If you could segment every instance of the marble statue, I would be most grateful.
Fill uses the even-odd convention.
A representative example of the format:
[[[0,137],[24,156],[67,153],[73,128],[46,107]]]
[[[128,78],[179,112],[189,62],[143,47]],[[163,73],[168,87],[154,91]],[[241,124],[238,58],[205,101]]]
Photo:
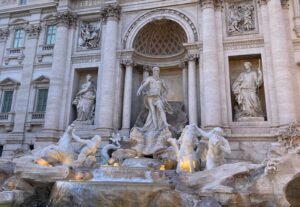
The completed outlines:
[[[206,160],[206,170],[209,170],[222,165],[226,163],[225,158],[225,153],[231,153],[231,149],[228,140],[224,138],[224,133],[222,129],[218,127],[217,127],[210,131],[211,132],[206,132],[201,129],[198,129],[200,135],[209,139],[208,142],[208,148]]]
[[[94,26],[89,23],[84,23],[81,27],[80,35],[79,40],[79,46],[89,49],[93,48],[97,48],[99,47],[100,39],[100,29],[95,28]]]
[[[73,105],[76,105],[77,109],[77,121],[93,121],[94,117],[95,103],[96,95],[96,91],[95,86],[92,80],[92,76],[89,74],[87,75],[86,76],[86,83],[84,83],[81,87],[81,88],[77,94],[75,100],[73,101]]]
[[[88,166],[93,165],[90,163],[94,163],[96,162],[96,158],[95,155],[99,147],[101,142],[101,138],[99,135],[95,135],[91,140],[86,140],[82,139],[74,133],[74,130],[72,133],[74,140],[84,145],[78,156],[77,160],[74,161],[74,165],[79,167],[85,165],[83,164],[88,163]]]
[[[101,157],[102,159],[101,164],[108,164],[110,158],[109,153],[109,152],[118,150],[119,148],[120,150],[121,144],[119,143],[121,140],[121,138],[119,133],[112,133],[110,140],[111,143],[104,146],[101,151]]]
[[[261,69],[259,67],[257,72],[253,70],[252,69],[252,64],[249,62],[244,62],[244,70],[233,83],[232,88],[233,93],[238,104],[238,106],[236,109],[236,114],[235,116],[237,120],[240,120],[246,117],[264,117],[264,115],[258,95],[258,90],[261,86],[263,83],[263,77]]]
[[[198,140],[197,138],[201,135],[199,132],[199,128],[194,124],[190,124],[192,125],[188,125],[184,128],[179,140],[173,138],[169,138],[168,140],[175,149],[177,156],[177,166],[176,171],[177,173],[184,172],[194,172],[199,168],[200,164],[195,150],[197,146]]]
[[[144,95],[144,103],[148,111],[148,115],[145,123],[141,131],[156,130],[160,130],[168,127],[169,125],[167,122],[166,112],[172,114],[172,108],[167,101],[167,96],[168,90],[163,80],[159,78],[160,67],[153,67],[152,72],[153,70],[153,76],[150,76],[145,79],[142,84],[138,90],[137,94],[138,96],[142,94]]]
[[[68,126],[65,132],[59,140],[57,144],[54,144],[44,148],[40,151],[38,151],[32,155],[34,155],[34,162],[40,165],[45,166],[61,165],[65,165],[69,166],[73,164],[74,158],[74,152],[73,148],[71,144],[73,136],[72,135],[74,129],[74,125],[72,124]]]

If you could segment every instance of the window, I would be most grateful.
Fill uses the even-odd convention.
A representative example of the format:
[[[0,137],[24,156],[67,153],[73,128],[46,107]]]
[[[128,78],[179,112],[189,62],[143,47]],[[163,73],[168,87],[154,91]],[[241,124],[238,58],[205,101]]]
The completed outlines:
[[[22,5],[26,5],[27,4],[27,0],[19,0],[19,4]]]
[[[0,157],[2,157],[3,151],[3,145],[0,145]]]
[[[23,46],[24,34],[24,30],[22,29],[16,29],[14,39],[13,47],[15,48],[19,48]]]
[[[48,26],[47,30],[46,45],[54,45],[55,43],[56,30],[56,26],[55,25],[51,25],[49,26]]]
[[[37,112],[42,113],[46,111],[47,100],[48,94],[48,89],[44,88],[42,89],[38,89],[37,94],[37,98],[35,112]]]
[[[11,91],[4,91],[2,102],[1,111],[3,113],[7,113],[11,111],[12,102],[13,96],[13,91],[9,90]]]

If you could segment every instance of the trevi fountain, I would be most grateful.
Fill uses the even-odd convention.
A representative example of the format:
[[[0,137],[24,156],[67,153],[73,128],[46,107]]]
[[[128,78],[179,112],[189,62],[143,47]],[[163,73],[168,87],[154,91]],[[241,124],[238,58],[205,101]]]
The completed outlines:
[[[0,0],[0,207],[290,207],[300,207],[300,1],[295,0],[83,0]]]

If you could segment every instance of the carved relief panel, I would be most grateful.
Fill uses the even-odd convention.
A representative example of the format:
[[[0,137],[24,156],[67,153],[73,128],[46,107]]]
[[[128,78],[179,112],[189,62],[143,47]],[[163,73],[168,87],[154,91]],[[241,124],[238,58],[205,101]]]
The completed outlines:
[[[228,36],[256,33],[258,32],[257,15],[257,9],[256,4],[254,0],[231,0],[226,3],[226,26]]]
[[[79,27],[78,44],[78,48],[81,49],[97,49],[100,47],[101,35],[101,25],[100,21],[93,20],[95,21],[83,21],[81,22]]]

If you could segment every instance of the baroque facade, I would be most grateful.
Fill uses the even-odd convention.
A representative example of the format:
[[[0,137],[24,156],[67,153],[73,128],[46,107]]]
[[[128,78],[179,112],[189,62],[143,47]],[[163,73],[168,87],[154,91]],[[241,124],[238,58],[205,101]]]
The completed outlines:
[[[100,1],[92,0],[29,0],[25,1],[9,0],[2,0],[0,15],[0,144],[3,156],[11,155],[18,148],[36,148],[56,141],[66,127],[71,123],[75,123],[78,133],[87,138],[100,133],[102,137],[108,137],[110,133],[118,130],[125,136],[135,124],[143,105],[143,97],[136,95],[139,86],[151,73],[148,67],[160,66],[160,76],[169,88],[167,99],[171,105],[179,104],[187,116],[188,123],[195,124],[204,128],[222,127],[225,131],[232,150],[230,160],[250,160],[258,163],[264,158],[271,143],[276,141],[276,134],[280,128],[300,119],[299,94],[300,86],[300,1],[266,0],[257,1],[251,0],[183,0],[179,1],[139,0]],[[256,78],[243,76],[244,67],[249,67]],[[252,82],[256,84],[233,90],[233,85]]]

